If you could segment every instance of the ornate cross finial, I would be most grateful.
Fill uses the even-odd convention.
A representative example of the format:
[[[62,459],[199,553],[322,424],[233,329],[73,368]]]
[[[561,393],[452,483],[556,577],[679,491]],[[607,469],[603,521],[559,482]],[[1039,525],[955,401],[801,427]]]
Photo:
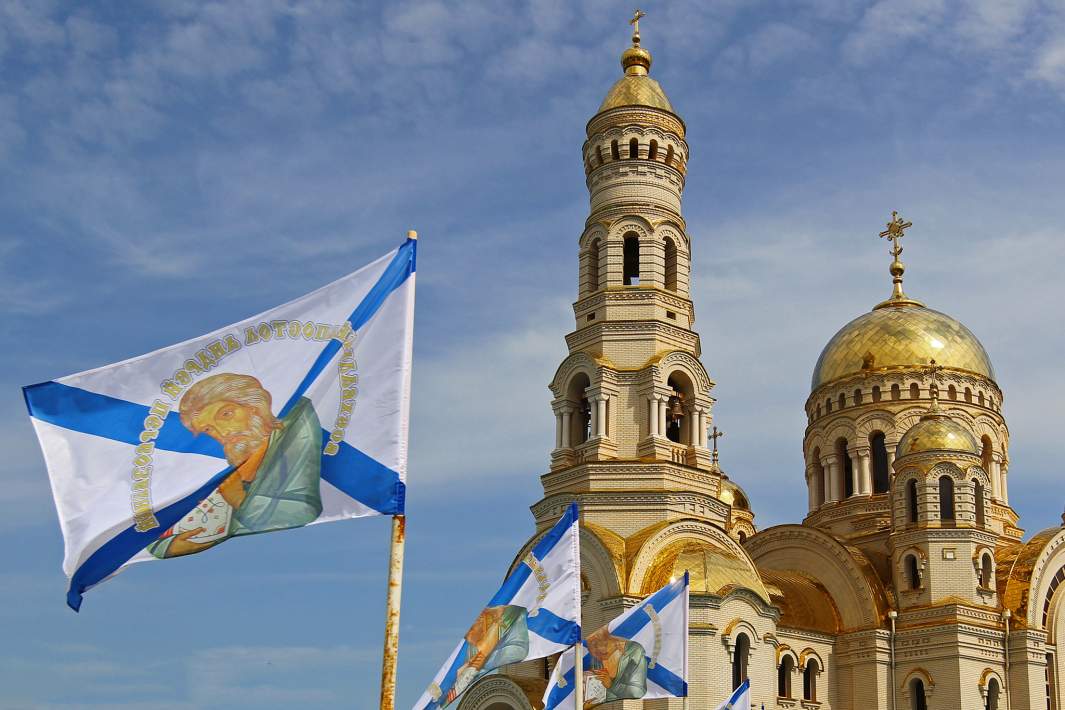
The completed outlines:
[[[710,437],[713,441],[712,456],[713,463],[717,463],[719,454],[718,453],[718,439],[724,436],[724,432],[720,431],[716,425],[714,425]]]
[[[632,41],[634,45],[640,45],[639,20],[646,16],[646,13],[637,8],[634,12],[633,18],[629,22],[629,24],[633,25],[633,30]]]
[[[938,379],[939,372],[943,370],[943,366],[937,364],[935,360],[931,359],[927,368],[929,374],[931,379],[931,383],[929,389],[930,396],[932,400],[931,411],[938,411],[939,408],[938,403],[939,390]]]
[[[905,230],[912,226],[912,222],[903,220],[896,211],[892,211],[892,221],[886,224],[887,229],[881,232],[879,236],[892,241],[892,251],[893,261],[889,270],[893,277],[893,291],[890,301],[909,301],[902,290],[903,276],[905,269],[904,265],[899,259],[903,249],[899,241],[905,236]]]

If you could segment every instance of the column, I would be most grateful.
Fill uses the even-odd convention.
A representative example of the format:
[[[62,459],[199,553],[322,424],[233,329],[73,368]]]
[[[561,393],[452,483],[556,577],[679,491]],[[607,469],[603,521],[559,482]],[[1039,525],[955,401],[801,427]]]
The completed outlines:
[[[660,396],[658,399],[658,413],[659,417],[658,422],[658,432],[660,436],[666,436],[667,428],[668,399]]]
[[[840,479],[839,463],[837,455],[829,455],[824,458],[822,462],[823,467],[826,472],[826,490],[825,501],[829,503],[839,501]]]
[[[885,443],[887,454],[887,459],[889,475],[889,481],[894,479],[894,470],[893,466],[896,454],[896,449],[898,442],[886,442]]]
[[[571,437],[572,425],[571,427],[572,408],[567,406],[562,409],[562,448],[571,448]]]
[[[1008,490],[1007,486],[1008,474],[1008,464],[1003,463],[999,463],[998,467],[1000,471],[1000,490],[1002,503],[1008,505]]]
[[[597,436],[598,428],[598,403],[597,396],[593,396],[589,398],[589,413],[590,417],[588,433],[588,438],[590,439]]]
[[[689,409],[688,413],[689,443],[691,447],[698,447],[700,439],[699,434],[700,413],[694,406]]]
[[[860,495],[871,495],[873,489],[872,480],[870,449],[860,449],[856,451],[857,459],[857,464],[856,469],[860,486],[855,486],[855,491]]]
[[[699,409],[699,446],[702,448],[708,448],[708,423],[707,419],[708,413],[706,409]]]
[[[991,495],[993,500],[1002,500],[1001,487],[1001,465],[1000,460],[994,453],[990,462],[990,470],[987,471],[991,484]]]
[[[811,464],[806,467],[806,480],[808,487],[808,511],[812,513],[817,507],[816,474],[815,466]]]
[[[556,431],[555,448],[558,449],[562,448],[563,444],[563,418],[561,410],[555,410],[556,424]]]
[[[606,437],[608,433],[607,422],[607,395],[599,394],[597,401],[598,417],[597,421],[598,425],[595,431],[595,435],[599,437]]]
[[[653,437],[658,435],[658,430],[657,426],[658,422],[657,398],[654,396],[648,397],[648,434]]]

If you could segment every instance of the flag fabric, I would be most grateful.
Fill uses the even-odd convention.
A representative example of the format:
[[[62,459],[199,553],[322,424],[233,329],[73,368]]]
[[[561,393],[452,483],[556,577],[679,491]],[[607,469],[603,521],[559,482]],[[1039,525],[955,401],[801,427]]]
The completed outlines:
[[[686,572],[684,577],[670,583],[588,636],[583,642],[584,706],[581,710],[615,700],[687,697],[688,659],[688,618],[689,580]],[[546,710],[575,710],[574,684],[575,650],[571,648],[563,653],[556,664],[543,699]]]
[[[717,710],[751,710],[750,683],[750,679],[745,679],[726,701],[717,708]]]
[[[580,608],[581,598],[579,564],[578,507],[572,503],[557,523],[533,548],[510,574],[440,669],[429,687],[414,706],[414,710],[433,710],[444,707],[455,700],[479,678],[497,668],[513,663],[546,657],[575,644],[580,638]]]
[[[43,451],[65,543],[64,570],[69,579],[68,604],[77,611],[84,592],[134,563],[201,552],[230,538],[345,518],[402,513],[404,509],[412,347],[416,241],[410,238],[402,246],[361,269],[303,297],[210,334],[119,363],[23,388],[25,399]]]

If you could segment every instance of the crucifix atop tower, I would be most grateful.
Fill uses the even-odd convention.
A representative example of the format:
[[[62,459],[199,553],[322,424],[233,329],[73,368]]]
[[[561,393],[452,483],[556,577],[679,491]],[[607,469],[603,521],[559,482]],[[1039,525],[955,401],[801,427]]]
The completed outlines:
[[[931,381],[929,392],[932,402],[931,411],[938,411],[938,397],[939,393],[938,378],[939,372],[943,370],[943,366],[936,363],[935,359],[931,359],[927,368]]]
[[[715,424],[712,429],[712,434],[708,437],[713,440],[712,449],[712,460],[716,465],[719,456],[718,451],[718,439],[724,436],[724,432],[719,430]]]
[[[892,242],[891,254],[894,258],[889,270],[893,277],[893,290],[891,298],[882,305],[899,304],[915,304],[903,292],[902,286],[905,267],[899,258],[903,250],[900,241],[905,235],[905,230],[912,226],[912,222],[906,221],[898,215],[898,211],[893,211],[891,220],[886,225],[887,229],[879,233],[880,238],[885,238]]]
[[[633,18],[629,22],[629,24],[633,25],[633,30],[632,41],[634,45],[640,45],[639,22],[641,19],[647,15],[638,8],[634,12]]]

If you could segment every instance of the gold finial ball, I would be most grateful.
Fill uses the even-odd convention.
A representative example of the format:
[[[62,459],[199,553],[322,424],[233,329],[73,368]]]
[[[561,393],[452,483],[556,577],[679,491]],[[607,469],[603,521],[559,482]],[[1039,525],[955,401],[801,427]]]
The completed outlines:
[[[634,46],[624,51],[621,57],[621,64],[627,75],[644,75],[648,74],[652,61],[651,53],[642,47]]]
[[[894,260],[890,266],[890,272],[893,276],[898,277],[903,275],[905,271],[905,267],[903,263],[898,260]]]

